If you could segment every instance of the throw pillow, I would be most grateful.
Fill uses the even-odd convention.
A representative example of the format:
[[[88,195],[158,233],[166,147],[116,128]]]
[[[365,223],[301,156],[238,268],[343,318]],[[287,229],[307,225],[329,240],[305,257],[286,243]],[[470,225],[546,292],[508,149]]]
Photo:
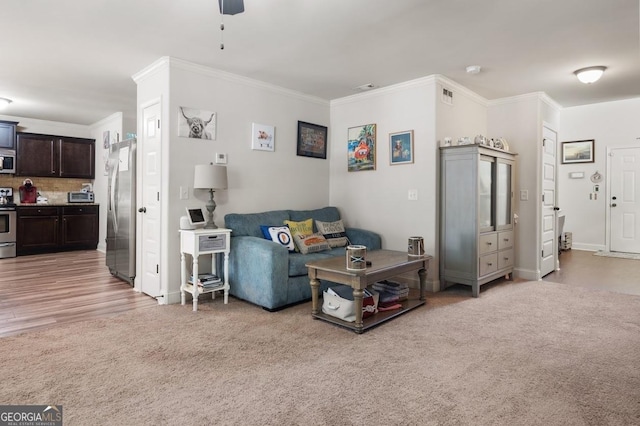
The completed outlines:
[[[321,233],[316,233],[308,235],[295,234],[293,238],[298,249],[302,254],[314,253],[331,249],[328,242]]]
[[[293,236],[298,235],[309,235],[313,233],[313,222],[311,218],[303,221],[295,222],[297,221],[284,220],[283,223],[287,225],[290,229]],[[296,244],[295,251],[300,251]]]
[[[265,238],[272,241],[287,247],[290,252],[294,252],[296,247],[295,246],[290,230],[288,226],[273,226],[261,225],[261,229]]]
[[[325,238],[328,242],[331,247],[345,247],[348,243],[348,239],[346,235],[345,228],[342,219],[334,222],[324,222],[316,220],[316,226],[318,230]]]
[[[292,235],[300,234],[301,235],[309,235],[313,233],[313,221],[311,218],[306,220],[298,222],[287,220],[284,221],[284,224],[288,226],[291,231]]]

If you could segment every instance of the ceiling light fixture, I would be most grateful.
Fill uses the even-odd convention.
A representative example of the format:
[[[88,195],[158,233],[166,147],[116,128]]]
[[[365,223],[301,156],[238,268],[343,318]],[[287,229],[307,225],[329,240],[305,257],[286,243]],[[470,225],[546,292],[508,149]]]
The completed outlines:
[[[579,81],[585,84],[591,84],[599,80],[603,74],[607,67],[603,66],[594,66],[580,69],[575,71],[574,73],[577,77]]]
[[[466,66],[466,72],[469,74],[478,74],[481,70],[481,66],[477,65]]]
[[[11,99],[5,98],[0,97],[0,109],[3,109],[7,107],[12,101]]]

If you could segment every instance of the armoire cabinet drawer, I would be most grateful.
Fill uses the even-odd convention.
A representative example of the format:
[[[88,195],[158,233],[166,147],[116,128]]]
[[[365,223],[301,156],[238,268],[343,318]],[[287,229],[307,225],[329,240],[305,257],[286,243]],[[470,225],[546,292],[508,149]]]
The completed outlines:
[[[498,269],[498,253],[494,253],[479,257],[479,276],[481,277],[497,271]]]
[[[502,250],[508,248],[513,247],[513,231],[503,231],[498,233],[498,250]]]
[[[509,249],[507,250],[503,250],[499,252],[498,253],[498,269],[501,269],[505,268],[512,267],[514,263],[514,253],[513,249]]]
[[[497,233],[493,233],[483,234],[479,236],[479,254],[481,255],[493,252],[498,250],[497,237]]]

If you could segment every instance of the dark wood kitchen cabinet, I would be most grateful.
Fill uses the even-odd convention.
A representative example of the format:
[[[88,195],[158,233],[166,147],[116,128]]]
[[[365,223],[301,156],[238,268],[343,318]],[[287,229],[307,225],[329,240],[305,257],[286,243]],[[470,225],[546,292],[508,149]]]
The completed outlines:
[[[77,247],[80,248],[97,248],[99,225],[98,216],[99,214],[97,206],[78,206],[66,207],[61,208],[62,227],[61,234],[61,246],[66,249]]]
[[[18,122],[0,120],[0,149],[5,149],[14,150],[16,141],[16,127]]]
[[[59,244],[59,214],[58,207],[17,207],[17,226],[16,247],[17,255],[57,251]]]
[[[17,211],[17,256],[22,255],[82,249],[96,249],[98,244],[99,210],[98,205],[84,205],[80,206],[18,206]]]
[[[27,133],[18,133],[16,139],[16,175],[21,176],[44,177],[78,178],[95,179],[95,140],[91,139],[77,138]]]

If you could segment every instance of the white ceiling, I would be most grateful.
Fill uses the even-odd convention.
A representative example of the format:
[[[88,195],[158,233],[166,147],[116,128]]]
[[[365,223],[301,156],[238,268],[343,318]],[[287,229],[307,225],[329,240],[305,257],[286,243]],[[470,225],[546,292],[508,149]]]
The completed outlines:
[[[15,101],[1,114],[90,125],[118,111],[134,115],[136,88],[131,76],[161,57],[170,56],[289,88],[328,100],[358,93],[353,88],[368,83],[381,87],[434,74],[443,75],[490,99],[543,91],[564,107],[640,96],[639,0],[317,0],[245,0],[245,13],[225,17],[224,50],[220,50],[220,16],[216,0],[3,0],[0,17],[0,95]],[[601,81],[589,86],[579,83],[572,71],[594,64],[609,67]],[[466,65],[482,65],[481,74],[466,75]]]

